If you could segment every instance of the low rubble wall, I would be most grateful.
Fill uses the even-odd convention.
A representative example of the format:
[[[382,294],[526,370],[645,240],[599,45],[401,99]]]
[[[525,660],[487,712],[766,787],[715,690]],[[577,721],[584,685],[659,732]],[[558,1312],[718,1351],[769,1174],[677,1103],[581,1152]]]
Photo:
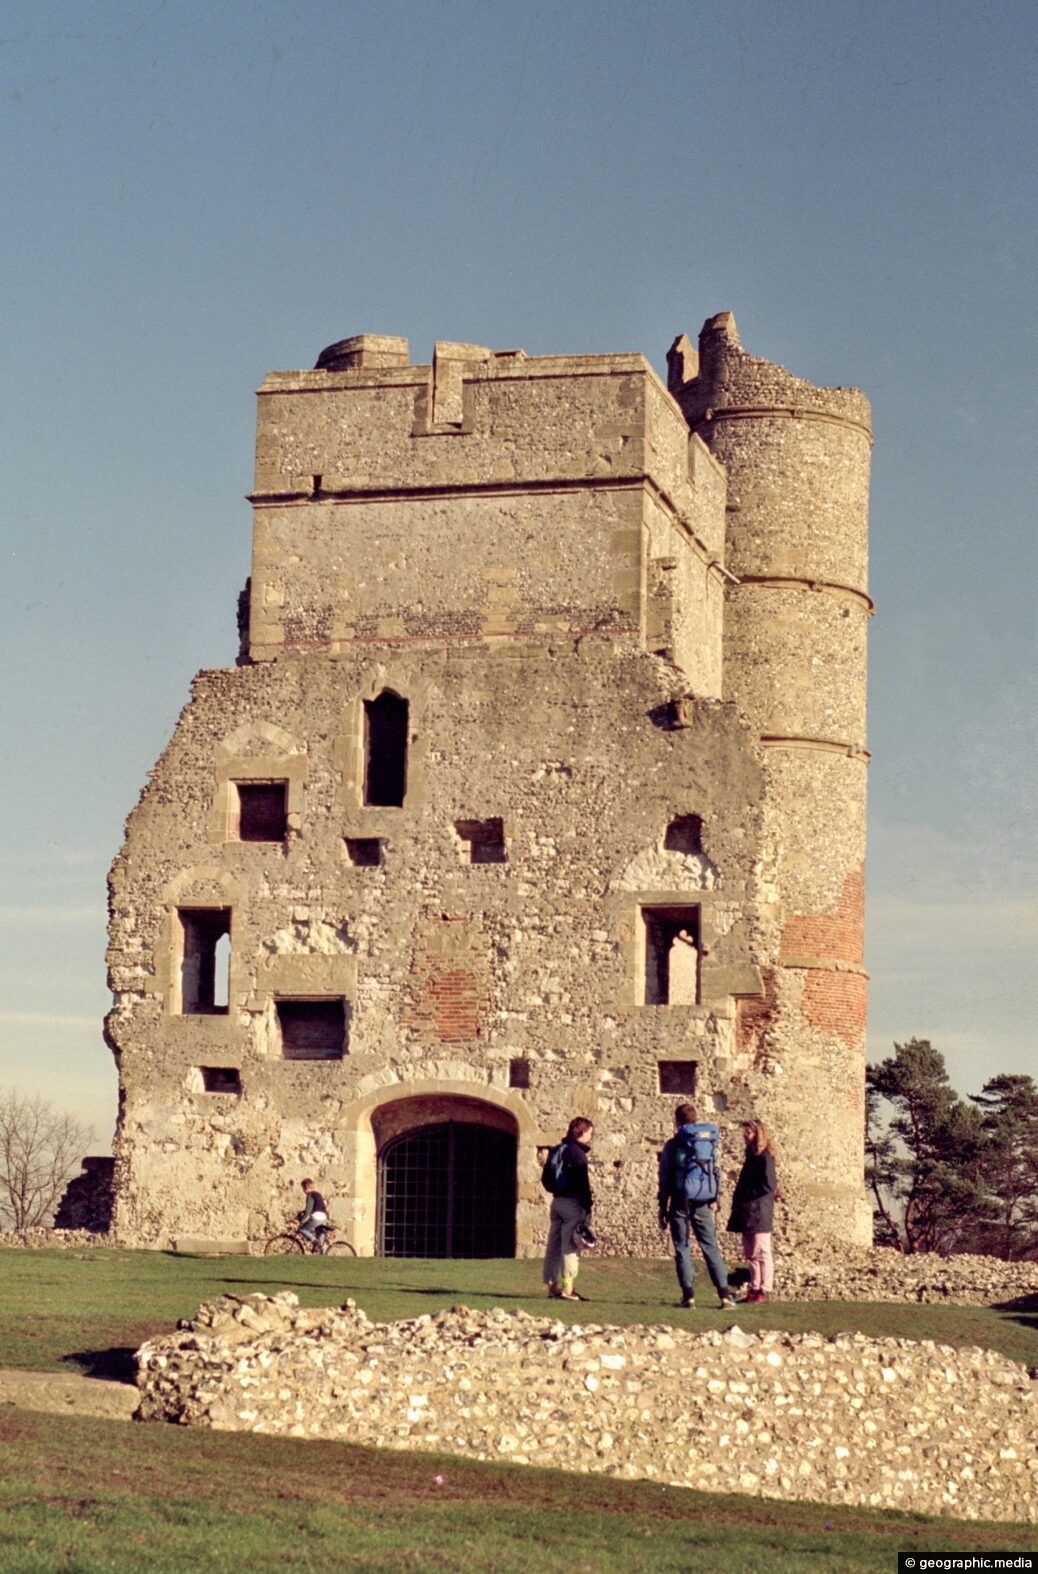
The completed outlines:
[[[786,1256],[776,1262],[776,1300],[819,1300],[905,1302],[995,1305],[1038,1296],[1038,1261],[1011,1262],[988,1256],[958,1254],[945,1257],[927,1253],[906,1256],[888,1248],[836,1246],[814,1243],[795,1256]]]
[[[699,1333],[663,1327],[572,1326],[521,1312],[454,1310],[391,1324],[374,1324],[350,1301],[338,1310],[301,1310],[294,1294],[221,1298],[174,1334],[148,1342],[138,1353],[139,1418],[417,1450],[430,1450],[707,1489],[980,1518],[1038,1522],[1038,1385],[1022,1368],[991,1352],[893,1340],[742,1331],[737,1327]]]

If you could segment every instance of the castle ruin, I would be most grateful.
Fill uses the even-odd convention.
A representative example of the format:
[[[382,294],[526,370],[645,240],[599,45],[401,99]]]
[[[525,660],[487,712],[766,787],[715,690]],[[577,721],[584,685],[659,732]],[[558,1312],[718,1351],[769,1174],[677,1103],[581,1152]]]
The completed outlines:
[[[237,667],[200,672],[171,741],[149,778],[110,874],[109,1039],[120,1073],[113,1228],[124,1243],[148,1246],[263,1238],[300,1204],[299,1179],[313,1175],[361,1253],[464,1257],[537,1252],[546,1223],[539,1160],[576,1113],[595,1120],[596,1227],[614,1252],[656,1252],[655,1164],[680,1097],[723,1126],[730,1169],[740,1160],[739,1120],[757,1113],[779,1133],[787,1210],[818,1233],[868,1240],[872,1224],[862,1184],[866,977],[863,969],[867,500],[871,440],[868,401],[856,390],[819,388],[743,351],[728,312],[670,350],[667,388],[640,354],[546,357],[439,342],[430,365],[410,365],[406,340],[364,334],[328,347],[313,370],[271,374],[259,390],[252,563]]]

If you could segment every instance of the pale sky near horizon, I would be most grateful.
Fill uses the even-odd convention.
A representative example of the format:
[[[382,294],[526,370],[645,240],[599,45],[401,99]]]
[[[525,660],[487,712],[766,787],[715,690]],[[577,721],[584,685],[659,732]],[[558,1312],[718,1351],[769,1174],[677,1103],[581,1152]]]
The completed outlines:
[[[234,663],[236,597],[248,573],[254,390],[267,370],[311,366],[323,345],[359,331],[405,335],[418,361],[442,338],[545,354],[640,350],[662,371],[669,342],[719,310],[733,309],[745,347],[821,384],[855,384],[871,397],[876,438],[872,485],[869,882],[870,1058],[915,1035],[936,1043],[961,1094],[1003,1070],[1037,1074],[1036,717],[1036,106],[1038,8],[1022,4],[727,0],[292,0],[9,0],[0,17],[0,131],[4,356],[0,385],[4,596],[0,856],[0,1085],[41,1093],[94,1127],[93,1151],[105,1151],[114,1125],[116,1078],[103,1038],[106,873],[142,784],[170,735],[196,669]]]

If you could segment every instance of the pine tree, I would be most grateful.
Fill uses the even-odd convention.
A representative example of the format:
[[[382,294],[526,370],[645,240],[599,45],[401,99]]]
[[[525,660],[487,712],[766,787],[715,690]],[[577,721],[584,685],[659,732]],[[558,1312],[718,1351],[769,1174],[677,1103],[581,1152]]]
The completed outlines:
[[[1029,1075],[1000,1074],[986,1082],[980,1094],[971,1096],[971,1102],[981,1110],[985,1142],[982,1173],[994,1203],[993,1216],[980,1225],[977,1244],[994,1255],[1009,1259],[1038,1257],[1038,1087]]]
[[[981,1111],[959,1098],[950,1085],[943,1055],[926,1040],[914,1039],[894,1046],[895,1055],[866,1070],[869,1124],[867,1178],[876,1202],[876,1240],[896,1245],[906,1253],[953,1250],[993,1212],[992,1200],[981,1169],[986,1137]],[[893,1111],[885,1124],[886,1105]]]

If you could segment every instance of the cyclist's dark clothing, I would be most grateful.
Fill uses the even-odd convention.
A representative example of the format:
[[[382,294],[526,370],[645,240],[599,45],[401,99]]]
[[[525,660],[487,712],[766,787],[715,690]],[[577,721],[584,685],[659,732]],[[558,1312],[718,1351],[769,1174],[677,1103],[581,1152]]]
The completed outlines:
[[[299,1222],[304,1223],[316,1212],[321,1212],[327,1216],[328,1210],[322,1195],[316,1191],[307,1191],[305,1199],[305,1206]]]

